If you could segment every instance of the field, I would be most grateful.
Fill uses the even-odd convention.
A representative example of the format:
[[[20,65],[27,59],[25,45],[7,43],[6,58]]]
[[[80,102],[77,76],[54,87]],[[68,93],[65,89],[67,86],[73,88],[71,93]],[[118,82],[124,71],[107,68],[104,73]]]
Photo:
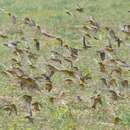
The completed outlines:
[[[129,37],[130,35],[130,25],[129,27],[130,15],[129,0],[47,0],[0,0],[0,82],[0,130],[130,130],[130,48]]]

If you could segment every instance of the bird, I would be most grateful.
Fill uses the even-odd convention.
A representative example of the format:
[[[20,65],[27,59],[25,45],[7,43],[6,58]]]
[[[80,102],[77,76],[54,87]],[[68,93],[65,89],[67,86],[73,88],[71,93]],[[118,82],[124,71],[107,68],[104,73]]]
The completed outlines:
[[[38,32],[39,30],[41,34],[49,38],[57,38],[57,37],[49,33],[44,29],[39,26],[41,25],[37,25]]]
[[[114,100],[118,100],[119,98],[118,94],[113,90],[109,90],[109,91],[111,94],[111,98]]]
[[[26,116],[23,118],[28,119],[28,121],[32,123],[33,125],[34,121],[34,117],[33,119],[31,116]]]
[[[83,37],[83,48],[86,49],[93,47],[95,46],[90,45],[89,41],[85,39],[87,38],[84,36]]]
[[[40,43],[38,39],[34,39],[36,49],[39,51],[40,49]]]
[[[106,52],[104,50],[100,50],[96,52],[99,53],[100,57],[100,58],[103,62],[106,58]]]
[[[97,104],[98,104],[102,105],[102,101],[101,96],[99,93],[95,98],[94,96],[94,102],[92,106],[92,108],[96,109]]]
[[[121,26],[121,31],[127,34],[128,35],[130,35],[130,25],[129,24],[125,24],[125,26],[124,24],[122,28]]]
[[[40,107],[42,107],[42,104],[38,102],[34,102],[33,104],[32,102],[33,110],[36,111],[40,111]]]
[[[8,35],[2,32],[0,32],[0,37],[4,39],[7,39],[8,37]]]
[[[11,19],[13,24],[15,25],[17,21],[17,17],[14,15],[12,15],[9,11],[8,15]]]
[[[66,10],[66,14],[70,16],[74,16],[73,13],[68,10]]]
[[[76,11],[80,12],[80,13],[84,12],[84,8],[83,8],[79,6],[81,5],[77,4]]]
[[[32,96],[28,95],[23,95],[23,98],[26,104],[26,108],[28,113],[29,113],[29,117],[32,117],[32,105],[31,104],[32,100]]]
[[[20,43],[20,41],[16,41],[18,40],[14,41],[8,41],[10,42],[3,44],[9,48],[14,49],[18,48],[17,47],[18,43]]]

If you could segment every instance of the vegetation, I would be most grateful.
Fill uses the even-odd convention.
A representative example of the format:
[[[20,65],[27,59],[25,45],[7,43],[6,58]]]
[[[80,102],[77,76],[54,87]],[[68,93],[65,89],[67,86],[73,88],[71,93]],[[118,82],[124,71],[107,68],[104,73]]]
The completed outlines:
[[[69,1],[65,0],[49,0],[45,1],[41,0],[33,1],[35,0],[0,0],[0,51],[0,125],[0,130],[130,130],[130,91],[129,87],[130,77],[130,52],[129,37],[130,33],[129,16],[129,0],[124,1],[122,0],[105,0],[85,0],[77,1],[73,0]]]

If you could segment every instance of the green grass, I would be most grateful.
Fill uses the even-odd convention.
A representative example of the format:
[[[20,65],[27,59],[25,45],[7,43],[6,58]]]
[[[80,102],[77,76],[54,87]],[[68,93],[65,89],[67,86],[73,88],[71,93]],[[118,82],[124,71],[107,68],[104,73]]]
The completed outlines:
[[[54,90],[49,93],[45,91],[43,85],[43,90],[44,90],[42,94],[33,94],[26,91],[22,91],[11,83],[6,77],[1,74],[0,77],[0,96],[14,96],[19,97],[21,102],[17,101],[14,101],[18,107],[18,111],[19,115],[17,116],[13,114],[10,117],[7,112],[3,110],[0,110],[0,130],[130,130],[130,110],[129,101],[130,97],[124,100],[120,100],[113,105],[109,105],[109,100],[105,91],[102,91],[102,87],[100,80],[99,80],[103,75],[97,71],[99,69],[98,65],[97,60],[96,50],[102,47],[106,41],[107,34],[103,32],[99,34],[101,37],[99,41],[91,40],[92,44],[96,46],[94,49],[87,50],[80,53],[79,61],[75,65],[79,67],[83,72],[89,73],[93,78],[93,82],[89,81],[88,85],[86,85],[83,91],[76,82],[72,87],[63,83],[65,76],[59,73],[55,75],[53,80],[54,86]],[[119,32],[121,24],[128,24],[130,20],[130,13],[128,13],[130,2],[129,0],[62,0],[0,0],[0,7],[14,14],[19,17],[24,17],[26,16],[35,19],[37,23],[46,28],[50,32],[54,34],[63,38],[66,44],[77,48],[81,48],[81,37],[82,35],[77,28],[85,24],[88,16],[93,16],[99,21],[102,26],[109,26],[115,29],[120,36],[124,39],[124,34]],[[42,103],[42,108],[40,112],[35,113],[34,118],[34,123],[32,124],[23,117],[26,116],[26,112],[21,112],[22,108],[22,103],[21,99],[23,94],[31,94],[33,97],[33,101],[38,101]],[[43,63],[44,59],[48,59],[51,49],[56,49],[62,52],[62,51],[56,43],[56,41],[46,39],[42,39],[42,48],[39,52],[40,56],[37,63],[33,63],[37,65],[38,69],[29,71],[31,75],[44,72],[45,71],[45,67]],[[1,44],[7,41],[0,39],[0,72],[10,67],[10,61],[11,57],[14,57],[10,49],[6,48]],[[60,91],[64,91],[66,95],[64,101],[68,101],[68,104],[59,106],[60,105],[49,103],[49,97],[56,96]],[[100,93],[103,99],[103,106],[98,106],[97,110],[93,110],[86,107],[91,106],[91,96],[93,96],[95,91],[98,93]],[[130,50],[126,46],[122,46],[118,51],[117,59],[121,57],[124,60],[130,60],[129,53],[130,55]],[[10,27],[9,22],[8,16],[0,12],[0,24],[1,30]],[[112,123],[113,116],[117,116],[121,118],[121,122],[116,125]],[[77,4],[81,5],[84,9],[84,13],[80,13],[75,10]],[[81,103],[77,103],[75,98],[79,95],[85,101]],[[126,73],[124,71],[123,76],[130,81],[130,72]],[[77,17],[73,17],[66,14],[66,10],[70,11]],[[33,35],[32,32],[28,31],[27,34]],[[14,37],[11,37],[10,40],[14,39]],[[34,49],[33,51],[37,53]],[[34,47],[32,44],[32,48]]]

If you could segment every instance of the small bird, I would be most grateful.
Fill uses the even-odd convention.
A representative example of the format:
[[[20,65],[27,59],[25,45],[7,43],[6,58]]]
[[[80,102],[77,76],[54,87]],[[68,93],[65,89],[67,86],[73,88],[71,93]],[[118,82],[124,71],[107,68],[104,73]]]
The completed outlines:
[[[7,34],[5,34],[2,32],[0,32],[0,37],[4,39],[7,39],[8,38]]]
[[[95,46],[90,45],[89,41],[85,39],[87,38],[84,36],[83,37],[83,48],[86,49],[93,47]]]
[[[114,117],[113,122],[115,125],[122,121],[119,117]]]
[[[30,91],[34,90],[32,91],[36,90],[34,91],[39,91],[40,92],[41,91],[38,84],[37,84],[36,80],[30,77],[26,76],[24,77],[20,77],[19,79],[20,83],[20,87],[23,89],[26,88]]]
[[[51,91],[53,87],[52,82],[46,82],[45,84],[45,88],[49,93]]]
[[[13,15],[9,12],[8,14],[11,19],[13,24],[15,25],[17,21],[17,17]]]
[[[57,39],[59,41],[61,46],[63,46],[63,39],[58,37],[56,37],[56,41]]]
[[[3,109],[7,111],[9,111],[9,115],[12,115],[10,114],[15,113],[17,116],[17,108],[15,104],[7,104],[9,105],[5,105]]]
[[[109,86],[106,78],[101,78],[100,80],[102,81],[103,85],[107,86],[108,88]]]
[[[100,29],[100,25],[96,20],[94,17],[90,16],[88,20],[88,21],[90,24],[91,25],[91,29],[95,32],[99,31]]]
[[[68,14],[70,16],[74,16],[73,13],[67,10],[66,9],[66,14]]]
[[[35,103],[32,103],[33,109],[35,111],[40,111],[40,107],[42,107],[41,103],[37,102],[33,102]]]
[[[111,94],[111,98],[114,100],[118,100],[119,98],[118,94],[113,90],[109,90],[109,91]]]
[[[121,31],[127,34],[128,35],[130,35],[130,25],[126,24],[127,25],[123,25],[123,28],[122,26]]]
[[[94,104],[93,102],[92,108],[96,109],[97,104],[103,105],[102,104],[102,100],[100,94],[98,94],[94,99]]]
[[[40,25],[37,25],[37,29],[39,30],[41,34],[49,38],[57,38],[57,37],[49,33],[44,29],[41,28]]]
[[[119,86],[118,85],[116,79],[112,79],[109,81],[109,85],[115,87]]]
[[[104,50],[100,50],[96,52],[99,53],[100,57],[101,60],[104,61],[106,57],[106,52]]]
[[[26,17],[24,19],[24,24],[28,25],[32,27],[36,27],[36,23],[32,18]]]
[[[124,80],[122,81],[121,82],[121,83],[123,87],[128,88],[129,84],[128,80]]]
[[[12,49],[16,49],[19,42],[20,44],[20,41],[8,41],[10,42],[3,44],[6,46]]]
[[[107,68],[105,64],[101,62],[99,62],[100,71],[104,73],[108,72],[106,70],[106,68]]]
[[[80,7],[81,6],[77,4],[76,12],[77,11],[81,13],[84,12],[84,8]]]
[[[34,39],[35,45],[37,50],[39,51],[40,49],[40,43],[38,39]]]
[[[29,117],[33,116],[32,115],[32,105],[31,104],[32,100],[32,96],[28,95],[24,95],[23,97],[26,104],[26,108],[28,113],[29,113]]]
[[[111,28],[109,27],[105,27],[105,28],[108,32],[109,33],[109,37],[114,40],[115,40],[117,36],[116,35],[115,31]]]
[[[34,121],[34,118],[33,118],[29,116],[25,116],[24,118],[29,120],[28,121],[32,123],[33,125]]]
[[[78,96],[76,97],[79,102],[83,101],[82,100],[80,96]]]

